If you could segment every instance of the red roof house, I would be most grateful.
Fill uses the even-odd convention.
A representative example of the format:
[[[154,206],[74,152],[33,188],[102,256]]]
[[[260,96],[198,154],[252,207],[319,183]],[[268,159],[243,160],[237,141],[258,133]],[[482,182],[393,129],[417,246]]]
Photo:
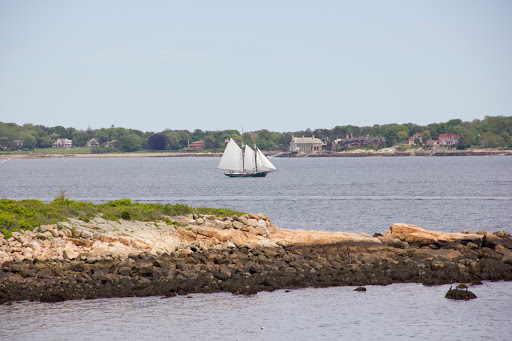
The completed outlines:
[[[204,148],[204,141],[195,141],[193,142],[188,144],[188,146],[183,149],[190,149],[188,150],[195,149],[200,149]]]
[[[439,136],[439,140],[441,145],[445,145],[450,146],[455,145],[457,144],[460,137],[459,136],[452,133],[449,133],[445,134],[440,134]]]

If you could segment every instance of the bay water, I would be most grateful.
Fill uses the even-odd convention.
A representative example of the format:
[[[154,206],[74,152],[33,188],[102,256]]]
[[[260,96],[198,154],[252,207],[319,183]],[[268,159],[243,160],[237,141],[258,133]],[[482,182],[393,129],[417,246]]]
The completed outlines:
[[[414,224],[425,228],[457,233],[464,229],[476,231],[484,229],[493,231],[512,228],[512,156],[475,157],[388,157],[344,158],[272,158],[279,171],[268,174],[266,178],[229,178],[216,168],[220,158],[181,158],[177,157],[157,158],[35,159],[13,159],[0,163],[0,198],[53,200],[62,188],[70,199],[97,202],[126,198],[142,202],[185,203],[193,206],[226,207],[248,212],[267,214],[274,224],[282,228],[364,232],[383,232],[393,223],[398,222]]]
[[[275,158],[271,161],[279,170],[261,178],[229,178],[215,168],[220,158],[110,158],[8,159],[0,162],[0,198],[52,200],[62,188],[70,199],[97,202],[126,198],[142,202],[185,203],[193,206],[226,207],[243,211],[268,214],[273,223],[283,228],[382,233],[394,222],[411,223],[422,227],[449,232],[488,230],[512,230],[512,157],[481,157],[306,158],[298,159]],[[416,284],[396,284],[384,287],[370,285],[367,292],[354,292],[352,287],[343,287],[266,292],[251,296],[236,296],[229,294],[195,294],[167,299],[157,297],[104,299],[50,303],[21,302],[0,307],[0,340],[137,340],[141,339],[180,340],[402,340],[410,339],[475,340],[512,340],[512,282],[487,282],[482,286],[471,287],[478,299],[466,302],[443,299],[449,286],[427,287]]]

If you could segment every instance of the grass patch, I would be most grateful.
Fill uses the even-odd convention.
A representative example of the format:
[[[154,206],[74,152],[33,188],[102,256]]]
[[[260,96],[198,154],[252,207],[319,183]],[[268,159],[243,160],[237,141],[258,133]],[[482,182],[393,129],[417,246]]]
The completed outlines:
[[[75,201],[67,199],[62,191],[52,202],[47,203],[37,200],[23,200],[19,201],[7,199],[0,199],[0,231],[7,238],[16,230],[31,230],[39,225],[55,224],[60,221],[64,221],[68,218],[76,218],[87,221],[99,215],[108,220],[118,221],[122,219],[126,220],[153,221],[161,220],[170,225],[175,225],[176,221],[171,221],[170,217],[193,213],[200,214],[209,214],[219,216],[241,215],[245,213],[229,209],[219,208],[192,207],[185,204],[174,204],[146,203],[133,202],[129,199],[112,200],[102,204],[94,204],[89,202]]]
[[[4,151],[0,151],[0,155],[19,154],[35,154],[33,153],[42,154],[91,154],[93,148],[87,147],[75,147],[73,148],[40,148],[29,150]]]

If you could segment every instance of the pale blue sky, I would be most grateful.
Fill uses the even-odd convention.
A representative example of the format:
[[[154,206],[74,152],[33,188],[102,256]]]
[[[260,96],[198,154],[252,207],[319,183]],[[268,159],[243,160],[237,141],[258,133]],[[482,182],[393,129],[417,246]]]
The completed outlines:
[[[177,1],[0,1],[0,121],[7,122],[71,126],[79,129],[118,126],[146,131],[160,131],[164,129],[238,129],[243,122],[246,130],[294,131],[309,128],[332,128],[337,125],[366,125],[409,122],[425,124],[457,118],[471,120],[489,115],[512,115],[512,1]]]

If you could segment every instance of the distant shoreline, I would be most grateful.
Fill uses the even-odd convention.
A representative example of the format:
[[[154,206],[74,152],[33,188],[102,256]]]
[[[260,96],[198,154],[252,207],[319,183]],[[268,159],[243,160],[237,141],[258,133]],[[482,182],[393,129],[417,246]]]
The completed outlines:
[[[440,150],[436,151],[428,150],[412,150],[398,151],[394,150],[390,151],[381,150],[377,151],[371,150],[359,150],[340,152],[331,152],[308,155],[305,157],[392,157],[415,156],[497,156],[512,155],[512,150],[484,149],[478,149],[474,150]]]
[[[275,152],[268,153],[268,155],[278,157],[304,158],[305,157],[392,157],[415,156],[497,156],[512,155],[512,150],[485,149],[465,150],[445,150],[432,152],[432,150],[414,150],[398,151],[394,150],[386,151],[386,149],[377,151],[371,150],[360,150],[337,152],[324,152],[315,154],[295,155],[290,155],[285,153]],[[53,154],[42,153],[6,154],[0,154],[0,159],[32,159],[55,158],[123,158],[146,157],[221,157],[222,153],[207,152],[201,153],[165,152],[145,153],[116,153],[94,154],[77,154],[70,152],[71,153]]]

